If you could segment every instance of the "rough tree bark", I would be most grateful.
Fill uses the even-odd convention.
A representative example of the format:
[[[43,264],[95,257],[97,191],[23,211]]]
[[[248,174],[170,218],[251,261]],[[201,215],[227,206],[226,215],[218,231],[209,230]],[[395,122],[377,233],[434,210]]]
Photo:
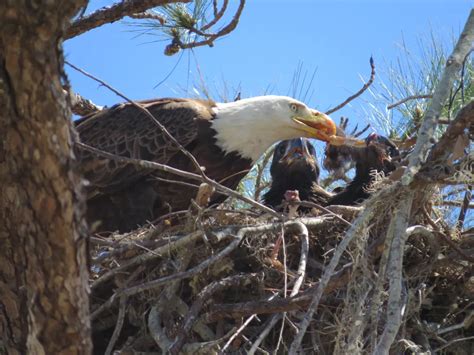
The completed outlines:
[[[82,198],[77,189],[79,179],[74,172],[74,160],[71,147],[70,111],[61,85],[63,62],[61,38],[71,18],[86,1],[82,0],[61,1],[57,0],[43,1],[7,0],[0,3],[0,169],[0,353],[17,354],[87,354],[91,352],[85,240],[82,231]]]

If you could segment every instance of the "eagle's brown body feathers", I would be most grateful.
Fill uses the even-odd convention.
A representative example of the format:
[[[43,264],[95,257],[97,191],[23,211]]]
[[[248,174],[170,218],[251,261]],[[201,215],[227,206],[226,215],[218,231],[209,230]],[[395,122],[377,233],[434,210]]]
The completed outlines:
[[[88,218],[90,222],[97,220],[102,221],[101,230],[130,230],[143,223],[167,212],[187,209],[191,198],[195,197],[198,188],[158,180],[160,179],[184,181],[178,176],[98,157],[92,153],[78,149],[77,152],[85,178],[90,182],[86,189],[88,196]],[[197,172],[193,164],[144,112],[131,104],[120,104],[93,115],[83,118],[75,123],[82,142],[101,150],[121,156],[147,160],[169,165],[182,170]],[[212,109],[214,103],[210,101],[186,99],[161,99],[141,102],[149,111],[180,143],[196,157],[200,165],[205,167],[209,177],[231,188],[235,187],[251,166],[250,159],[241,158],[235,151],[227,154],[216,145],[214,136],[216,132],[211,128],[211,120],[216,119]],[[211,202],[219,202],[219,195]],[[194,180],[185,182],[196,184]]]

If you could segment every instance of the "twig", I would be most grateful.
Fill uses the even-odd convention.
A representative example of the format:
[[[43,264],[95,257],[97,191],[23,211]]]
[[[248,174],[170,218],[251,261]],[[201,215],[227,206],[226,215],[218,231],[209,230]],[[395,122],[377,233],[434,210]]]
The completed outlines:
[[[207,39],[197,42],[183,43],[178,39],[174,39],[177,43],[181,49],[193,48],[207,45],[212,47],[215,40],[228,34],[233,31],[236,27],[240,19],[243,9],[245,5],[245,0],[240,0],[240,3],[231,21],[225,26],[216,33],[212,34],[206,34]],[[191,31],[193,29],[187,29]]]
[[[354,129],[354,133],[350,135],[356,138],[360,136],[368,130],[371,126],[370,124],[367,124],[366,127],[365,127],[361,130],[357,132]]]
[[[372,57],[371,56],[369,61],[371,68],[371,72],[369,80],[368,80],[358,92],[353,95],[349,97],[343,102],[335,107],[330,109],[326,112],[327,115],[331,114],[337,111],[362,94],[373,82],[375,78],[375,68],[374,61]]]
[[[457,228],[462,231],[467,211],[470,208],[474,208],[474,204],[470,204],[470,202],[472,198],[472,185],[469,185],[465,192],[464,197],[459,215],[457,223]]]
[[[173,243],[168,243],[153,250],[147,253],[139,255],[132,259],[124,263],[120,266],[104,274],[96,280],[94,282],[91,286],[91,289],[95,289],[100,285],[109,280],[116,275],[123,272],[133,266],[140,265],[145,263],[151,261],[168,254],[175,250],[182,248],[200,239],[203,235],[203,231],[197,231],[180,238]]]
[[[436,332],[437,335],[440,335],[460,329],[467,328],[468,328],[473,316],[474,316],[474,312],[470,312],[472,313],[469,315],[460,323],[449,326],[445,328],[439,329]]]
[[[224,0],[221,8],[218,12],[217,9],[217,1],[213,1],[214,13],[214,18],[201,28],[202,32],[207,30],[214,25],[221,19],[225,12],[227,8],[228,4],[228,0]]]
[[[318,287],[320,283],[317,283],[296,296],[287,298],[277,298],[271,301],[267,299],[255,301],[231,304],[222,304],[216,305],[207,313],[200,318],[206,323],[210,323],[227,317],[234,318],[238,318],[255,314],[270,314],[294,311],[296,310],[307,309],[313,297],[315,291]],[[332,275],[332,278],[323,292],[325,296],[334,291],[346,287],[351,275],[351,264],[348,264],[336,273]]]
[[[470,209],[474,208],[474,203],[470,203],[471,199],[471,198],[469,190],[466,190],[464,198],[462,201],[458,200],[444,200],[440,202],[435,201],[434,206],[446,206],[461,207],[460,215],[464,214],[465,217],[465,212],[469,209]],[[461,226],[460,230],[462,228],[462,224]],[[458,219],[458,223],[459,225],[459,221]]]
[[[127,297],[123,295],[120,299],[119,312],[117,318],[116,325],[105,352],[105,355],[109,355],[112,354],[115,345],[117,341],[123,326],[126,313]]]
[[[258,314],[252,314],[247,319],[235,332],[228,340],[224,345],[219,353],[219,355],[221,355],[225,354],[225,350],[230,346],[232,342],[250,323],[257,315]],[[277,295],[276,293],[268,298],[268,302],[275,298]]]
[[[116,324],[112,335],[110,339],[107,347],[104,355],[108,355],[112,354],[115,345],[117,341],[123,326],[125,317],[128,297],[122,296],[120,299],[119,312],[117,318]],[[135,280],[140,273],[143,272],[144,268],[143,266],[140,266],[126,279],[124,284],[126,285]]]
[[[166,334],[166,333],[161,325],[161,315],[157,305],[152,307],[148,316],[147,326],[151,336],[162,351],[163,355],[167,352],[172,343]]]
[[[349,229],[344,238],[336,248],[332,258],[325,270],[323,274],[316,290],[315,290],[308,310],[300,324],[298,332],[289,349],[289,354],[295,355],[300,347],[304,335],[309,325],[318,306],[324,290],[327,286],[339,262],[340,258],[350,243],[355,237],[360,235],[368,222],[372,217],[375,212],[375,204],[366,207],[366,210],[360,215]]]
[[[212,329],[199,320],[197,320],[192,329],[205,341],[211,341],[216,338],[216,335]],[[189,311],[189,307],[182,299],[182,298],[176,295],[173,300],[173,302],[175,305],[177,313],[183,318],[187,315]]]
[[[467,254],[461,249],[457,246],[455,242],[447,235],[440,230],[439,227],[435,221],[429,216],[429,215],[425,208],[423,212],[427,221],[431,226],[434,230],[435,233],[439,236],[458,254],[465,260],[470,261],[468,262],[474,263],[474,257],[471,256]]]
[[[447,106],[448,110],[448,117],[450,117],[454,102],[459,91],[461,91],[461,104],[464,105],[465,99],[465,72],[466,64],[467,60],[474,49],[474,46],[466,55],[463,61],[461,70],[459,86],[453,91],[450,98],[449,103]]]
[[[261,182],[265,171],[265,167],[266,167],[271,157],[273,156],[274,148],[271,149],[265,153],[264,157],[261,163],[257,164],[257,175],[255,180],[254,195],[254,200],[258,201],[260,198],[260,194],[262,190],[261,187]]]
[[[470,336],[470,337],[459,338],[452,340],[445,344],[434,350],[434,353],[437,353],[446,348],[450,346],[455,343],[459,342],[466,341],[474,339],[474,336]]]
[[[431,94],[420,94],[418,95],[411,95],[400,100],[392,104],[387,106],[387,110],[390,110],[398,106],[403,104],[408,101],[418,99],[429,99],[433,97],[433,95]]]
[[[251,282],[255,281],[260,276],[254,273],[252,274],[243,274],[231,276],[221,280],[212,283],[208,285],[200,292],[183,321],[182,325],[174,342],[169,349],[170,354],[178,354],[185,342],[187,336],[189,332],[198,318],[197,318],[200,311],[206,304],[212,301],[212,297],[215,293],[227,288],[238,286],[238,285],[242,287]]]
[[[296,202],[294,203],[305,207],[310,207],[318,209],[324,212],[329,214],[348,226],[349,226],[353,225],[348,221],[336,213],[327,208],[324,207],[315,203],[307,201],[302,201],[300,202]],[[305,221],[304,217],[300,220]]]
[[[305,276],[309,250],[309,235],[308,230],[302,222],[297,225],[300,230],[299,234],[301,239],[301,255],[298,269],[297,274],[298,275],[289,297],[293,297],[297,295],[302,285]],[[248,355],[253,355],[257,350],[259,346],[279,320],[285,317],[286,313],[275,315],[274,314],[270,321],[265,328],[254,342],[252,346],[248,352]]]
[[[141,13],[151,8],[173,3],[187,3],[192,1],[190,0],[128,0],[126,1],[121,1],[111,6],[104,7],[87,16],[80,18],[73,23],[65,33],[65,39],[69,39],[75,37],[92,29],[108,23],[112,23],[130,15]]]

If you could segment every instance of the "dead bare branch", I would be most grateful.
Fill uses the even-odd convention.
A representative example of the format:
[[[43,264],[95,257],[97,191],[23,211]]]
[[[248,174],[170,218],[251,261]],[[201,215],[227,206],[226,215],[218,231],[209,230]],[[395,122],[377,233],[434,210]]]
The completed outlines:
[[[227,8],[228,4],[228,0],[224,0],[222,6],[220,10],[217,10],[217,1],[215,0],[213,1],[214,11],[214,18],[201,28],[202,32],[207,30],[213,26],[221,19],[225,12]]]
[[[254,282],[259,278],[258,274],[252,273],[254,274],[242,274],[236,275],[220,280],[214,282],[206,286],[197,297],[183,321],[177,336],[175,340],[169,349],[170,354],[178,354],[183,346],[187,336],[194,324],[198,319],[198,315],[201,309],[207,304],[212,301],[213,294],[227,288],[239,286],[242,287],[250,283]]]
[[[92,289],[96,288],[120,273],[122,273],[126,270],[134,266],[141,265],[161,257],[163,257],[169,254],[175,250],[186,247],[197,240],[202,238],[204,232],[200,231],[196,231],[186,236],[180,238],[173,242],[168,243],[153,250],[144,254],[141,254],[117,267],[104,274],[96,280],[94,282],[91,286]]]
[[[335,107],[330,109],[325,113],[329,115],[337,111],[359,96],[372,84],[375,78],[375,68],[374,61],[372,57],[371,56],[369,61],[371,68],[371,72],[369,80],[367,81],[359,91],[349,97],[343,102]]]
[[[392,104],[387,106],[387,110],[390,110],[411,100],[422,99],[430,99],[434,96],[431,94],[421,94],[417,95],[412,95],[402,99]]]
[[[468,255],[456,245],[449,235],[443,233],[435,221],[431,218],[426,210],[423,211],[423,212],[426,219],[428,223],[433,229],[435,233],[459,255],[465,260],[470,261],[468,262],[474,263],[474,257]]]
[[[127,298],[128,297],[122,296],[120,299],[119,311],[115,328],[113,333],[106,350],[104,355],[108,355],[112,354],[114,348],[119,336],[123,326],[126,312]]]

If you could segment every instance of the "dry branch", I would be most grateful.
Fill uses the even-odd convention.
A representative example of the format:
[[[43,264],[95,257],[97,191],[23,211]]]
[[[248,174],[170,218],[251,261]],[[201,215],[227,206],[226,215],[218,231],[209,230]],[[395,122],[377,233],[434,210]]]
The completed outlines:
[[[105,355],[109,355],[112,354],[114,348],[123,326],[126,312],[127,298],[128,297],[122,296],[120,299],[119,311],[115,329],[110,340],[106,350]]]
[[[418,95],[412,95],[402,99],[392,104],[387,106],[387,110],[393,109],[394,108],[407,102],[411,100],[422,99],[428,99],[433,97],[433,95],[429,94],[420,94]]]
[[[194,302],[182,323],[182,325],[174,342],[169,349],[170,354],[178,354],[183,346],[189,332],[197,320],[198,315],[201,309],[207,304],[212,301],[212,295],[226,288],[240,286],[244,286],[255,281],[259,278],[259,274],[245,274],[241,275],[236,275],[220,280],[214,282],[205,287]]]
[[[289,298],[277,298],[270,301],[266,299],[264,300],[230,304],[220,304],[213,306],[211,310],[202,316],[203,323],[211,323],[224,318],[236,318],[243,317],[255,314],[270,314],[288,312],[306,309],[310,304],[314,294],[317,290],[320,284],[319,282],[297,295]],[[331,280],[324,289],[323,295],[328,295],[333,292],[346,286],[350,278],[351,272],[351,265],[347,265],[337,272],[333,274]]]
[[[371,57],[369,61],[371,68],[371,74],[369,79],[363,86],[359,91],[349,97],[343,102],[335,107],[330,109],[325,113],[329,115],[337,111],[359,96],[372,84],[375,78],[375,67],[373,58]]]

